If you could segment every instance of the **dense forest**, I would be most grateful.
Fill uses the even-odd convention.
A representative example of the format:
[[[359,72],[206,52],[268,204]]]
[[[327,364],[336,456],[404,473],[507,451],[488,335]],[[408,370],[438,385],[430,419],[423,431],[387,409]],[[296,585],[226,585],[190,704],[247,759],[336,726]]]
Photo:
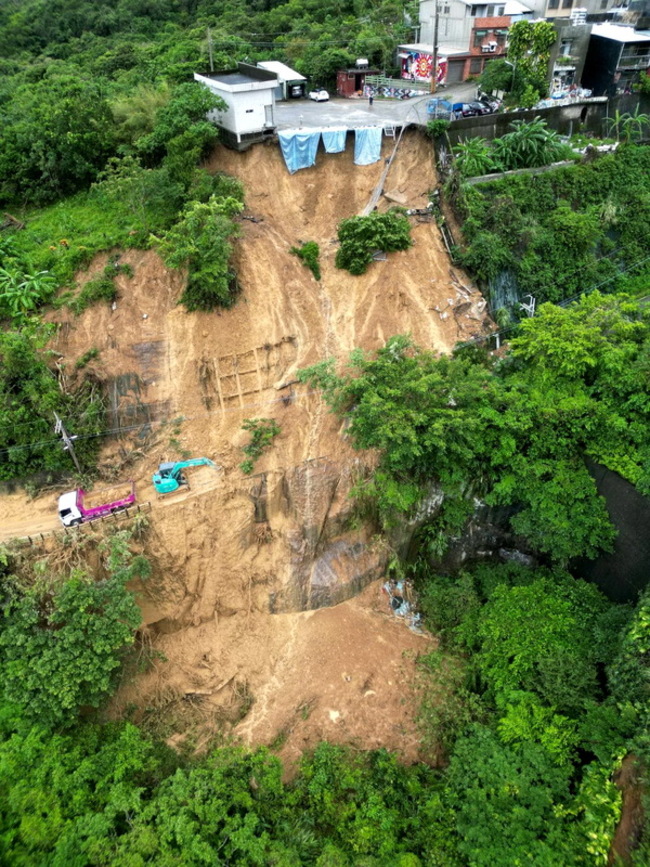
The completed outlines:
[[[393,561],[392,568],[415,583],[425,626],[439,638],[439,647],[420,659],[416,703],[423,761],[407,767],[385,750],[369,752],[322,743],[288,779],[274,751],[215,743],[207,753],[172,749],[152,730],[106,713],[118,680],[153,662],[141,638],[135,592],[152,570],[143,548],[151,529],[143,519],[98,541],[67,540],[55,554],[38,560],[14,544],[0,547],[2,703],[0,707],[0,862],[12,865],[318,865],[322,867],[477,867],[606,865],[623,806],[616,775],[631,766],[637,794],[645,792],[650,754],[650,590],[628,604],[616,604],[572,572],[576,560],[610,550],[617,533],[587,465],[592,461],[619,474],[644,495],[650,495],[650,311],[645,304],[650,211],[648,146],[628,141],[617,152],[551,172],[468,187],[455,175],[446,188],[465,233],[455,254],[503,310],[510,344],[496,353],[480,340],[443,358],[397,335],[376,353],[355,352],[343,368],[326,359],[299,374],[343,421],[353,447],[378,454],[378,470],[355,489],[358,515],[389,536],[435,493],[443,505],[421,524],[409,562]],[[199,168],[218,138],[205,116],[215,99],[190,81],[194,71],[231,67],[239,60],[283,59],[321,84],[358,55],[390,70],[397,42],[411,38],[416,4],[245,0],[6,1],[0,8],[0,203],[9,217],[0,235],[0,481],[35,486],[61,478],[69,457],[51,443],[51,413],[74,414],[78,457],[91,478],[106,422],[106,398],[83,358],[64,376],[47,344],[53,331],[42,314],[65,304],[75,316],[91,305],[113,302],[122,249],[155,248],[170,268],[187,267],[188,279],[181,301],[189,312],[234,306],[239,294],[230,256],[247,190],[232,178]],[[500,510],[524,557],[514,564],[494,557],[453,572],[443,568],[445,551],[462,535],[478,504]],[[410,243],[402,215],[341,224],[339,266],[361,274],[381,229],[387,249],[406,250]],[[650,829],[637,824],[628,864],[650,863]],[[102,274],[78,288],[74,276],[102,250],[112,254]],[[525,292],[537,296],[537,315],[520,323],[517,301]]]

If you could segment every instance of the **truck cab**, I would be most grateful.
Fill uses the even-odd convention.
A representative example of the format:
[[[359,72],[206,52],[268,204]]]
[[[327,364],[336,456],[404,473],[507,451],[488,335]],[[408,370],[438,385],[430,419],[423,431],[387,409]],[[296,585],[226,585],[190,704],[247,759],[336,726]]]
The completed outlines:
[[[75,526],[83,522],[83,518],[77,503],[77,490],[63,493],[58,500],[58,513],[64,527]]]

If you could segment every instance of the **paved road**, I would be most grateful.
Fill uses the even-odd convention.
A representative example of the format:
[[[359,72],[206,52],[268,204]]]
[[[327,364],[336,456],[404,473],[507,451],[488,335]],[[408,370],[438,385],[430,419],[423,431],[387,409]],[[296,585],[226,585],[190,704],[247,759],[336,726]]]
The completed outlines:
[[[427,123],[426,103],[430,97],[429,93],[406,100],[375,99],[371,108],[367,99],[333,97],[327,102],[316,103],[308,99],[294,100],[275,103],[275,123],[279,129],[343,125],[350,129],[389,122],[399,125],[409,122],[423,124]],[[453,102],[465,101],[476,97],[476,84],[471,82],[457,85],[439,92],[440,97]]]

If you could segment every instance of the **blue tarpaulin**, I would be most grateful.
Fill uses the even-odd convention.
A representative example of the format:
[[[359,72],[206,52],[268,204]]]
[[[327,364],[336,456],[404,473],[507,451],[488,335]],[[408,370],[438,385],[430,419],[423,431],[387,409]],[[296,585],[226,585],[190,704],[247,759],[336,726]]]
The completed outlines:
[[[314,165],[318,146],[321,134],[321,130],[285,130],[278,133],[281,149],[289,172],[293,174],[297,170]]]
[[[355,130],[355,139],[354,162],[357,165],[368,165],[378,161],[381,155],[382,127],[364,127]]]
[[[346,145],[346,140],[347,128],[343,127],[329,128],[322,131],[323,142],[326,152],[330,154],[344,152]]]

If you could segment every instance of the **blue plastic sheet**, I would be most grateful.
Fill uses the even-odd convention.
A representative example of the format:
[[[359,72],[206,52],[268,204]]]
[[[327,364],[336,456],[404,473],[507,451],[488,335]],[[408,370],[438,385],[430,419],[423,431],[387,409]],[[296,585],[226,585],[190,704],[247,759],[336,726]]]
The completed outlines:
[[[355,130],[355,139],[354,162],[357,165],[368,165],[378,161],[381,155],[382,127],[364,127]]]
[[[289,172],[293,174],[297,170],[309,167],[314,165],[321,134],[321,130],[285,130],[278,133],[282,153]]]
[[[347,127],[337,127],[322,130],[322,135],[325,151],[330,154],[339,153],[344,151],[346,146],[346,141]]]

